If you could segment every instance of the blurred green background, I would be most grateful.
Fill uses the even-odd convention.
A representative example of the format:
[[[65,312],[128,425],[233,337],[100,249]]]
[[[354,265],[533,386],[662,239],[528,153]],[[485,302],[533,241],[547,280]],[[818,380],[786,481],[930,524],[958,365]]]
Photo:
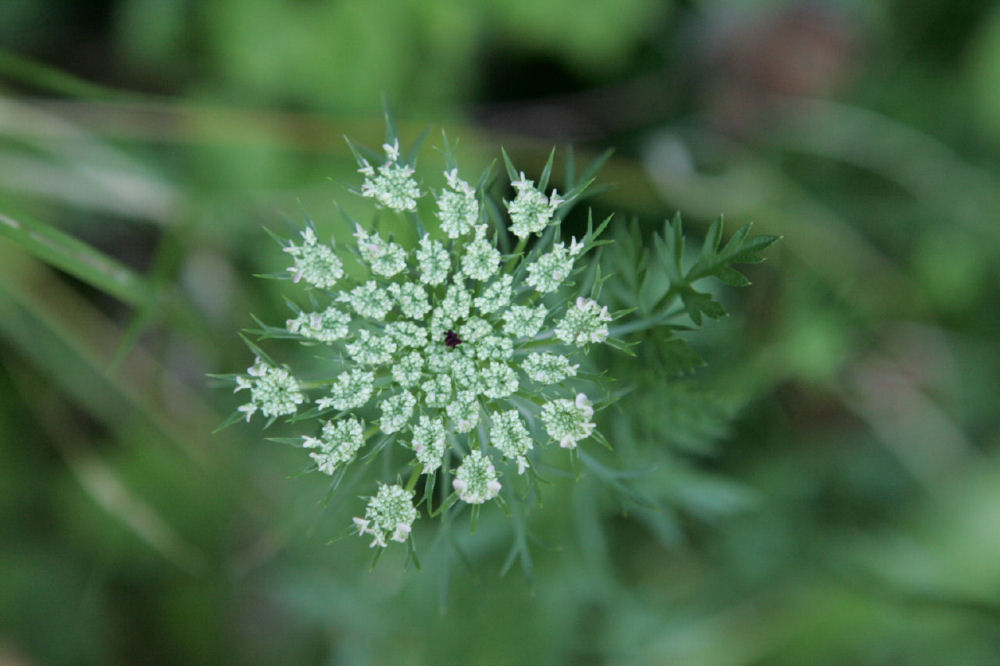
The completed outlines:
[[[772,664],[1000,664],[1000,3],[984,0],[788,1],[342,0],[3,0],[0,17],[0,663],[9,664]],[[283,268],[282,255],[261,229],[305,209],[328,234],[346,236],[332,200],[350,202],[353,164],[342,134],[374,147],[382,140],[381,96],[393,105],[405,140],[428,128],[462,138],[463,163],[473,174],[506,146],[518,163],[539,170],[550,147],[573,145],[581,157],[617,147],[600,180],[615,187],[590,204],[650,233],[680,209],[694,243],[714,216],[785,237],[750,274],[753,287],[719,292],[732,316],[688,337],[709,365],[683,377],[664,372],[655,338],[644,341],[639,362],[611,352],[602,361],[621,383],[641,388],[599,425],[617,449],[627,486],[656,501],[658,510],[629,504],[606,478],[558,479],[531,516],[533,568],[499,576],[515,533],[496,509],[485,511],[475,535],[440,544],[426,519],[416,532],[424,570],[402,570],[402,552],[390,551],[371,574],[366,541],[327,542],[358,509],[349,496],[325,506],[325,479],[304,474],[303,454],[267,442],[256,424],[210,434],[238,401],[208,384],[206,373],[241,371],[251,360],[234,333],[257,317],[283,322],[282,285],[249,276]],[[429,146],[422,163],[438,168]]]

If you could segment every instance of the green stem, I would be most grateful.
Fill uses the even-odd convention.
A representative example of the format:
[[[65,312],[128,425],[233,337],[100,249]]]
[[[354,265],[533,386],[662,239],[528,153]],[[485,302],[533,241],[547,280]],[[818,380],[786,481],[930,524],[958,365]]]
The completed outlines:
[[[413,470],[409,479],[405,487],[406,491],[413,491],[419,478],[421,472],[421,468],[417,465]]]
[[[529,236],[528,237],[520,238],[512,253],[511,257],[506,264],[505,271],[510,273],[527,244]]]
[[[661,324],[667,320],[680,313],[680,310],[666,310],[658,314],[654,315],[609,329],[609,336],[616,337],[653,328]]]

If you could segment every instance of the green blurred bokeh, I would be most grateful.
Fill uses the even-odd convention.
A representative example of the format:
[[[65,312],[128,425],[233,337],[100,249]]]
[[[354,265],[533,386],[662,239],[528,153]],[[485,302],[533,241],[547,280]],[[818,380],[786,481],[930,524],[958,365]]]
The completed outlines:
[[[930,664],[1000,664],[1000,4],[992,1],[536,1],[120,0],[7,0],[0,4],[0,339],[0,662],[34,664],[299,663]],[[390,551],[369,574],[369,552],[360,538],[327,543],[358,508],[347,498],[325,506],[325,480],[304,474],[301,453],[267,442],[256,425],[210,434],[236,404],[205,375],[242,369],[249,357],[234,335],[255,315],[272,322],[286,317],[278,285],[249,275],[281,270],[282,255],[262,230],[306,210],[325,232],[349,237],[332,200],[365,209],[346,192],[355,168],[342,135],[372,146],[382,139],[382,97],[393,105],[406,140],[428,128],[461,137],[462,164],[481,169],[506,145],[519,163],[538,170],[551,146],[574,145],[580,159],[617,147],[600,180],[615,187],[589,203],[599,212],[637,219],[646,238],[679,209],[694,243],[714,216],[782,236],[746,289],[717,292],[732,316],[689,335],[708,366],[679,377],[613,352],[601,358],[612,376],[639,389],[600,425],[618,451],[604,461],[624,470],[652,469],[631,482],[660,509],[631,506],[600,477],[557,478],[531,515],[533,569],[500,575],[513,535],[500,511],[486,510],[474,536],[456,525],[456,548],[421,524],[422,571],[403,570],[401,553]],[[642,361],[670,354],[645,339]],[[436,153],[425,146],[421,164],[436,165]]]

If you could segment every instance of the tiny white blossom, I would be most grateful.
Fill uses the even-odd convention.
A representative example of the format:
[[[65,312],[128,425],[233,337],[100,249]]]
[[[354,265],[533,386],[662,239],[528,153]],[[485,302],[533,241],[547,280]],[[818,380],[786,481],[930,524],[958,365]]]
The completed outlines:
[[[547,307],[541,303],[533,307],[521,305],[513,305],[504,312],[502,316],[505,322],[503,328],[504,332],[516,338],[533,338],[541,330],[548,312]]]
[[[389,434],[401,430],[407,426],[416,403],[415,397],[409,391],[405,390],[397,394],[384,399],[381,403],[381,415],[380,428],[384,433]]]
[[[370,546],[387,547],[387,539],[404,543],[412,530],[412,523],[417,517],[417,512],[412,503],[413,493],[397,485],[379,484],[379,489],[375,496],[369,499],[364,518],[355,517],[354,522],[360,535],[371,534],[374,538]]]
[[[458,333],[463,343],[475,343],[492,333],[493,329],[489,322],[479,317],[471,317],[467,322],[459,327]]]
[[[574,260],[574,253],[567,249],[562,242],[555,244],[549,252],[541,256],[527,268],[528,272],[526,283],[542,293],[550,293],[559,288],[572,271]]]
[[[555,332],[556,337],[565,343],[581,346],[591,343],[601,343],[607,339],[609,332],[607,325],[612,319],[606,306],[602,306],[592,299],[579,297],[573,307],[569,307],[562,319],[556,327]]]
[[[394,162],[399,160],[400,151],[398,139],[396,139],[393,144],[384,143],[382,147],[386,154],[389,161],[394,161]]]
[[[421,385],[421,389],[425,395],[424,404],[429,407],[436,408],[443,408],[447,406],[451,398],[452,384],[451,378],[447,375],[440,374],[433,377]]]
[[[367,330],[361,329],[356,340],[346,345],[347,352],[355,362],[363,366],[376,366],[389,364],[398,346],[390,335],[374,335]]]
[[[522,364],[522,369],[529,378],[541,384],[555,384],[571,376],[575,376],[578,368],[578,364],[572,364],[565,356],[548,353],[538,353],[534,352],[529,354]]]
[[[420,284],[407,282],[400,284],[391,284],[388,289],[399,305],[402,313],[409,318],[421,320],[431,308],[426,291]]]
[[[479,204],[476,198],[475,190],[466,182],[458,177],[456,169],[444,172],[450,189],[443,190],[438,200],[438,217],[442,229],[451,239],[455,239],[472,230],[479,218]]]
[[[445,450],[445,444],[446,434],[442,420],[431,418],[425,415],[421,415],[416,425],[412,426],[413,435],[411,445],[417,456],[417,461],[423,465],[422,473],[431,474],[441,466]]]
[[[556,210],[563,202],[555,189],[549,198],[534,187],[533,181],[527,180],[522,172],[519,180],[510,183],[517,190],[514,200],[506,203],[511,222],[510,231],[520,239],[526,238],[533,233],[540,234],[549,224]]]
[[[441,243],[425,235],[420,239],[420,246],[415,255],[420,273],[420,281],[426,285],[433,286],[440,284],[446,280],[451,267],[450,255]]]
[[[349,333],[348,325],[351,320],[351,316],[333,305],[320,312],[302,312],[295,318],[286,321],[286,327],[289,332],[310,339],[328,343],[347,337]]]
[[[387,161],[376,169],[363,159],[359,170],[365,177],[361,191],[361,195],[374,199],[378,205],[401,211],[416,211],[417,200],[421,195],[419,187],[413,177],[414,171],[409,165],[398,165],[399,151],[398,141],[391,145],[387,144],[383,146],[387,155]]]
[[[297,406],[306,400],[296,379],[285,369],[271,366],[260,359],[256,357],[254,365],[247,369],[247,376],[237,378],[237,388],[233,391],[248,390],[252,393],[250,402],[238,407],[238,411],[244,413],[248,422],[256,411],[260,410],[264,416],[271,417],[293,414],[297,411]]]
[[[495,335],[491,335],[484,338],[475,346],[477,359],[482,361],[491,360],[503,361],[508,360],[513,356],[513,342],[508,338]]]
[[[302,280],[319,288],[326,289],[332,288],[344,274],[342,262],[330,246],[319,244],[312,228],[308,226],[301,234],[303,241],[301,245],[291,245],[283,249],[294,257],[294,265],[288,269],[292,275],[294,283]]]
[[[322,409],[332,408],[343,411],[358,408],[366,404],[371,397],[374,389],[374,373],[361,369],[355,369],[340,374],[332,384],[329,396],[318,400],[316,404]]]
[[[476,365],[471,358],[463,354],[452,354],[449,365],[449,374],[453,382],[458,389],[477,391],[480,389],[480,376]]]
[[[445,346],[430,344],[426,349],[426,361],[428,370],[435,373],[449,373],[451,370],[456,360],[460,358],[462,354]]]
[[[466,390],[457,392],[455,399],[447,405],[446,412],[448,416],[452,421],[456,432],[461,433],[465,433],[469,432],[477,425],[479,418],[479,404],[475,392]]]
[[[360,316],[368,319],[383,320],[393,306],[392,301],[388,293],[379,287],[375,280],[370,280],[364,284],[358,285],[349,292],[342,293],[337,297],[339,301],[348,303],[353,310]]]
[[[420,381],[423,372],[424,358],[419,352],[414,351],[403,357],[393,364],[391,370],[393,378],[398,384],[404,388],[410,388],[416,385]]]
[[[518,381],[516,373],[506,364],[498,361],[493,361],[479,373],[482,384],[482,393],[487,397],[493,399],[507,398],[518,390]]]
[[[391,322],[385,326],[385,331],[396,343],[398,349],[415,348],[423,348],[428,342],[427,329],[409,321],[397,321]]]
[[[448,287],[444,298],[438,308],[442,320],[451,324],[461,319],[468,317],[472,304],[472,296],[462,283],[452,282]]]
[[[384,241],[377,233],[369,234],[358,224],[356,230],[357,246],[362,259],[369,264],[373,273],[385,277],[391,277],[406,269],[406,251],[396,243]]]
[[[585,394],[579,393],[575,400],[559,399],[548,402],[543,405],[540,414],[542,420],[549,435],[558,442],[562,448],[575,448],[578,441],[590,436],[595,428],[595,424],[590,420],[594,413],[591,403]]]
[[[329,421],[323,426],[320,438],[308,437],[303,437],[303,447],[320,450],[308,454],[317,463],[318,470],[329,475],[333,475],[338,466],[346,464],[353,460],[357,452],[365,443],[363,424],[354,417],[350,417],[339,421]]]
[[[518,412],[515,409],[491,414],[490,443],[502,453],[506,458],[514,460],[518,466],[518,473],[522,474],[528,466],[528,462],[525,456],[533,447],[532,438]]]
[[[504,274],[498,279],[489,284],[483,291],[481,296],[474,298],[474,305],[482,314],[490,314],[498,311],[506,307],[510,302],[512,295],[512,276],[508,274]]]
[[[487,280],[496,274],[501,260],[501,254],[484,236],[478,236],[466,246],[466,252],[462,259],[462,271],[467,277],[481,281]]]
[[[453,486],[462,501],[471,504],[481,504],[496,497],[502,487],[497,478],[495,469],[491,461],[478,450],[474,450],[465,457],[456,472],[456,477],[453,481]]]

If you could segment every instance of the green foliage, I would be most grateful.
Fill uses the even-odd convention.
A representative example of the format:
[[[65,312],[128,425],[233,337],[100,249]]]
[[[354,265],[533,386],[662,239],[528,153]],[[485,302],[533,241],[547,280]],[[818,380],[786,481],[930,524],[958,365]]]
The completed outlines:
[[[391,3],[363,11],[343,3],[119,0],[98,11],[94,3],[9,0],[2,11],[0,74],[0,209],[34,237],[0,236],[0,661],[43,663],[396,663],[973,664],[996,662],[998,559],[1000,281],[996,280],[1000,180],[996,136],[996,3],[991,0],[870,3],[647,3],[568,8],[570,3]],[[487,165],[500,142],[525,172],[541,173],[552,145],[568,135],[623,147],[601,172],[614,190],[588,190],[597,220],[617,209],[636,225],[613,219],[607,233],[615,239],[576,280],[636,323],[665,312],[651,327],[617,331],[635,357],[610,349],[598,361],[618,400],[599,416],[614,455],[597,446],[567,475],[548,461],[534,491],[545,499],[510,518],[484,508],[472,535],[464,517],[429,533],[419,572],[403,570],[403,548],[367,574],[370,552],[357,538],[327,543],[351,517],[337,502],[323,503],[331,484],[304,470],[300,449],[261,443],[259,430],[241,425],[209,435],[237,402],[204,374],[245,363],[249,351],[231,336],[252,311],[264,323],[289,317],[280,282],[245,277],[285,269],[262,232],[283,211],[312,210],[319,230],[345,244],[354,230],[329,203],[344,199],[347,215],[370,222],[343,194],[355,168],[342,134],[377,146],[384,130],[374,107],[383,91],[401,107],[398,129],[407,144],[433,118],[464,136],[451,147],[464,164]],[[652,239],[672,210],[683,210],[687,276],[716,215],[785,238],[764,266],[733,267],[754,281],[754,289],[735,291],[717,277],[692,284],[732,315],[695,324],[679,296],[666,311],[653,300],[671,283]],[[549,180],[563,191],[584,180],[556,159]],[[115,292],[107,267],[126,267],[141,289]],[[564,220],[564,236],[588,224],[580,212]],[[357,479],[344,475],[341,496],[360,494]]]
[[[615,236],[615,248],[605,255],[605,261],[621,280],[608,286],[621,308],[635,304],[644,317],[640,322],[622,325],[615,330],[618,335],[646,330],[647,360],[652,361],[657,369],[667,375],[689,374],[705,362],[676,332],[702,326],[704,318],[721,319],[727,312],[713,294],[695,288],[695,284],[707,278],[715,278],[730,286],[741,287],[750,285],[749,279],[734,268],[733,264],[751,264],[763,261],[760,252],[778,240],[779,236],[767,235],[749,236],[751,224],[745,225],[735,232],[726,244],[722,246],[723,224],[721,216],[711,224],[695,263],[684,262],[685,241],[681,217],[679,212],[665,224],[662,232],[643,238],[637,221],[619,229]],[[688,323],[679,322],[681,315],[687,315]]]

